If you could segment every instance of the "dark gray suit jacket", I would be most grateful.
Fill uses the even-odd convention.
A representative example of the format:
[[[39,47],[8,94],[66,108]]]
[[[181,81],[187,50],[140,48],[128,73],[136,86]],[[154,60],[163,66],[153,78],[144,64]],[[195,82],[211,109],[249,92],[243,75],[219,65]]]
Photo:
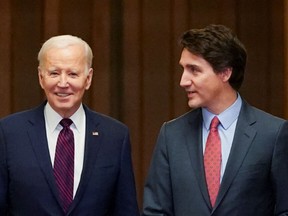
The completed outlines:
[[[224,216],[259,216],[288,215],[288,122],[252,107],[243,100],[243,103],[238,120],[231,150],[215,206],[212,210],[206,185],[203,161],[202,136],[202,114],[201,109],[197,109],[167,123],[162,126],[152,160],[144,191],[144,202],[143,215],[148,216]]]
[[[0,215],[27,216],[35,215],[40,216],[60,216],[64,215],[58,197],[58,193],[53,174],[53,170],[49,153],[44,118],[44,103],[39,107],[32,110],[14,114],[0,121]],[[135,216],[139,215],[136,199],[136,195],[134,177],[131,162],[131,158],[129,134],[127,127],[119,122],[106,116],[93,112],[84,106],[86,117],[86,129],[84,163],[81,178],[78,189],[71,207],[67,215],[74,216]]]

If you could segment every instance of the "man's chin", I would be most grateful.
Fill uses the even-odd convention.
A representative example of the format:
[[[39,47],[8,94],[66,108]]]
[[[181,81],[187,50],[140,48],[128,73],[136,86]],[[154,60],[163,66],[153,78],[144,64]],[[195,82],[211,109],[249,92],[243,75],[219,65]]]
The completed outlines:
[[[200,107],[200,105],[199,104],[193,103],[190,101],[188,101],[188,106],[192,109],[196,109]]]

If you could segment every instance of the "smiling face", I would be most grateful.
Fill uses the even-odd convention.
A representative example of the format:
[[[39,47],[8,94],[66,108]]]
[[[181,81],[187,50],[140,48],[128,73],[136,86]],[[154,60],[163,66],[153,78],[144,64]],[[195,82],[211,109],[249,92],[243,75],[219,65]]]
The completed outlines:
[[[228,80],[231,75],[231,71],[232,70],[228,69],[220,73],[215,73],[212,67],[206,60],[199,56],[193,54],[184,48],[182,52],[179,64],[180,64],[183,69],[182,78],[181,76],[180,86],[184,88],[187,93],[188,99],[188,103],[189,107],[194,108],[202,107],[207,109],[211,112],[217,114],[221,112],[236,99],[236,93],[229,84]]]
[[[63,117],[69,117],[75,113],[81,104],[82,100],[85,90],[88,90],[91,84],[93,72],[92,68],[88,69],[86,55],[85,57],[84,49],[81,45],[77,44],[65,47],[59,48],[53,47],[47,50],[47,51],[43,57],[42,64],[38,68],[38,72],[39,82],[46,95],[48,102],[55,111]]]

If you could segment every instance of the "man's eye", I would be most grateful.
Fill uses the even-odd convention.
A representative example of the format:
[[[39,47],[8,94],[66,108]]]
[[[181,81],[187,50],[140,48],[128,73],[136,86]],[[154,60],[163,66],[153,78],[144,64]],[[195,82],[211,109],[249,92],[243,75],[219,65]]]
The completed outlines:
[[[58,72],[54,71],[53,71],[49,72],[50,77],[51,76],[55,76],[58,75]]]
[[[78,74],[76,73],[69,73],[69,76],[74,77],[78,76]]]
[[[196,74],[200,72],[201,72],[199,68],[192,66],[193,67],[189,67],[189,71],[192,73]]]
[[[190,71],[194,72],[196,70],[194,66],[190,66],[189,69]]]

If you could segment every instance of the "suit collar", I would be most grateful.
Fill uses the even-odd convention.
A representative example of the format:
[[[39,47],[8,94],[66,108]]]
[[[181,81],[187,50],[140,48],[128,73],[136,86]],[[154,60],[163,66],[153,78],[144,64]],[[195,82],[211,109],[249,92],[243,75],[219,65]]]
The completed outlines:
[[[229,157],[221,184],[220,190],[213,211],[215,210],[221,201],[224,197],[237,174],[248,151],[251,145],[252,141],[256,134],[256,130],[252,127],[256,120],[253,109],[247,102],[243,100],[236,127],[233,141],[232,146]],[[212,209],[210,202],[207,188],[206,183],[203,161],[202,134],[202,125],[203,121],[202,116],[201,109],[197,109],[188,113],[188,121],[189,127],[186,127],[184,133],[186,137],[186,144],[190,157],[192,167],[197,176],[198,185],[202,193],[203,198],[206,202],[208,207]]]
[[[49,153],[48,144],[46,136],[45,122],[44,115],[44,109],[46,101],[39,106],[31,111],[31,116],[28,120],[30,125],[27,129],[28,136],[30,137],[31,143],[39,164],[55,198],[61,207],[61,203],[58,197],[58,193],[57,188],[54,177],[52,164]],[[102,132],[99,127],[101,124],[101,120],[100,115],[96,114],[90,110],[87,106],[83,105],[86,116],[86,125],[85,146],[84,161],[83,168],[79,185],[73,202],[69,212],[73,210],[81,198],[85,190],[88,181],[91,175],[97,156],[98,151],[101,145],[102,136]]]
[[[244,160],[254,138],[256,134],[256,130],[252,127],[256,121],[256,117],[255,117],[253,109],[248,103],[243,100],[242,108],[241,109],[235,131],[235,133],[230,153],[224,174],[221,184],[219,193],[216,201],[215,208],[216,208],[224,197],[237,174]]]
[[[203,161],[203,155],[202,134],[202,127],[203,121],[201,109],[197,109],[188,113],[188,121],[189,127],[185,127],[184,135],[186,139],[185,141],[190,157],[191,165],[194,171],[197,175],[196,176],[198,184],[204,200],[206,201],[207,207],[208,205],[209,207],[210,203],[208,192],[206,185],[206,182]]]
[[[32,147],[34,151],[39,164],[46,179],[56,200],[58,200],[59,205],[60,205],[60,201],[58,198],[58,192],[56,188],[56,184],[54,178],[53,169],[49,153],[48,144],[46,136],[45,122],[44,117],[44,109],[46,102],[45,102],[40,105],[40,106],[36,108],[31,111],[31,116],[28,120],[30,124],[30,125],[27,129],[28,136],[30,137]]]
[[[101,125],[101,121],[100,114],[95,114],[95,112],[91,111],[88,107],[84,105],[84,109],[86,116],[86,125],[85,146],[84,159],[82,172],[80,182],[76,193],[72,204],[68,213],[69,214],[75,208],[77,204],[81,199],[84,193],[92,172],[94,168],[94,166],[100,146],[103,144],[102,139],[104,134],[100,127]]]

